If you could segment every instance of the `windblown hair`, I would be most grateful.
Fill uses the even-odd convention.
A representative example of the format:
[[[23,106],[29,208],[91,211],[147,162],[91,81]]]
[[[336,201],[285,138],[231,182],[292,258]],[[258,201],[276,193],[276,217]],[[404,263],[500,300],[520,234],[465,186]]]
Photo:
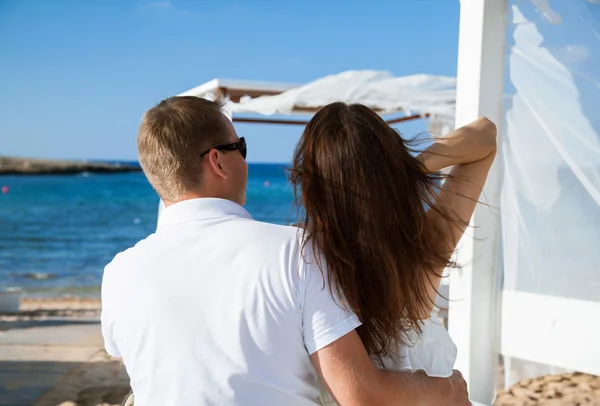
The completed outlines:
[[[428,174],[421,161],[412,155],[410,145],[376,113],[362,105],[337,102],[324,107],[309,122],[295,151],[289,177],[295,192],[295,201],[301,217],[299,226],[304,229],[305,244],[311,242],[319,254],[316,259],[321,271],[327,273],[333,297],[340,297],[344,305],[358,316],[362,324],[357,330],[368,352],[374,360],[379,361],[384,357],[397,358],[399,344],[406,343],[408,330],[420,332],[423,309],[434,307],[427,290],[431,287],[430,279],[448,264],[453,248],[440,245],[434,229],[426,226],[426,210],[435,210],[450,219],[444,209],[436,207],[434,197],[442,175]]]

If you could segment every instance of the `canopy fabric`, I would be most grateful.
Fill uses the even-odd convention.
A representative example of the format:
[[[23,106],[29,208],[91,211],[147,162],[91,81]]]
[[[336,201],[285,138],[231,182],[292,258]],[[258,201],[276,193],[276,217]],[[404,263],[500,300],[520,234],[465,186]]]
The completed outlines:
[[[276,94],[269,94],[257,97],[243,96],[236,100],[231,99],[225,108],[234,114],[238,113],[255,114],[267,116],[279,114],[287,115],[312,113],[331,102],[340,101],[364,104],[383,115],[402,111],[408,114],[417,114],[423,117],[430,116],[438,125],[453,126],[456,95],[456,78],[421,74],[402,77],[396,77],[386,71],[361,70],[363,71],[348,71],[324,77],[304,85],[292,88]],[[213,97],[219,86],[219,81],[212,81],[184,93],[202,97]],[[255,88],[247,93],[257,93]],[[268,88],[268,84],[262,83],[263,87]],[[282,88],[281,83],[278,89]]]

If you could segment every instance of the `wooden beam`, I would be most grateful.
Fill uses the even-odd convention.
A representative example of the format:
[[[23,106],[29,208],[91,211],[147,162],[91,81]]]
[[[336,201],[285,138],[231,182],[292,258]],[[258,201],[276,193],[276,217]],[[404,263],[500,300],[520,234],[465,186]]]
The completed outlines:
[[[248,90],[230,89],[223,87],[217,89],[220,93],[224,95],[228,95],[231,101],[234,102],[239,103],[240,99],[245,96],[248,96],[252,98],[256,98],[262,96],[270,96],[277,95],[281,93],[280,91],[258,90]]]
[[[246,123],[272,124],[293,125],[307,125],[308,121],[291,120],[285,119],[280,119],[258,118],[249,118],[237,117],[233,116],[233,122]]]
[[[309,121],[303,120],[275,119],[265,118],[249,118],[239,117],[233,116],[233,122],[245,123],[268,124],[293,125],[307,125]],[[427,114],[423,116],[417,114],[409,116],[401,117],[393,119],[386,121],[389,125],[421,118],[430,116]]]
[[[280,91],[256,90],[249,90],[229,89],[225,87],[221,87],[216,90],[224,95],[228,96],[230,101],[237,103],[239,103],[241,98],[247,96],[253,98],[257,98],[263,96],[272,96],[277,95],[283,93]],[[294,106],[293,112],[300,113],[314,114],[322,107],[302,107]]]
[[[421,115],[416,114],[414,115],[406,116],[388,120],[386,121],[389,125],[407,121],[427,117],[431,116],[429,114]]]

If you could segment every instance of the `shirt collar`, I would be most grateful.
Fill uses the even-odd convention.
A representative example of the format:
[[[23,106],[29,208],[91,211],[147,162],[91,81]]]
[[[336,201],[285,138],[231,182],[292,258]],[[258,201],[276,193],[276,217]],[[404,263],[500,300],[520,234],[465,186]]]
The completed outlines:
[[[177,224],[190,221],[212,219],[227,217],[231,216],[252,219],[252,216],[241,206],[229,200],[216,198],[197,198],[176,203],[164,209],[160,215],[158,222],[158,228]]]

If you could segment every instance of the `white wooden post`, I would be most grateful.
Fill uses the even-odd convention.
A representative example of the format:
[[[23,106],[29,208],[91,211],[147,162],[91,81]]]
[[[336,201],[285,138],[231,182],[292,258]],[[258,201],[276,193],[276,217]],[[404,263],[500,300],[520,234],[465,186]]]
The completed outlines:
[[[450,293],[449,330],[458,348],[457,368],[462,372],[469,385],[471,399],[482,404],[492,404],[495,394],[498,356],[497,339],[496,296],[497,245],[499,226],[498,212],[500,188],[499,169],[495,163],[492,169],[480,200],[488,203],[492,208],[480,205],[476,210],[471,223],[473,227],[468,229],[459,247],[457,259],[462,268],[452,272],[450,279]],[[456,126],[460,127],[482,116],[488,117],[500,128],[502,121],[502,102],[506,28],[507,0],[461,0],[457,86]]]

